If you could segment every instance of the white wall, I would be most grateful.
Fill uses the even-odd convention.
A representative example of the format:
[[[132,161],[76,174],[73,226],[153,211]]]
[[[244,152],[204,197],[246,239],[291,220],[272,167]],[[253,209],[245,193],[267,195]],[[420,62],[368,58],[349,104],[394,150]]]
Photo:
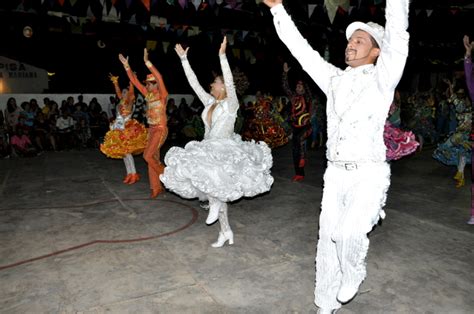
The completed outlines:
[[[47,89],[49,81],[47,71],[15,60],[0,56],[0,93],[40,93]]]

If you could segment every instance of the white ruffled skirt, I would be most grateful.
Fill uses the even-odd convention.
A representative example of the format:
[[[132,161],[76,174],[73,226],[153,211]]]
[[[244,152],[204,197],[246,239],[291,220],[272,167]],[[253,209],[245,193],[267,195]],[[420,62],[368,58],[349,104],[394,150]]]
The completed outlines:
[[[202,200],[212,197],[224,202],[234,201],[242,197],[252,197],[270,190],[274,180],[270,173],[273,161],[270,148],[264,142],[242,141],[239,135],[235,134],[232,138],[224,139],[206,139],[202,141],[191,141],[184,148],[172,146],[165,156],[165,167],[164,172],[160,177],[166,188],[184,198],[190,199],[197,197]]]

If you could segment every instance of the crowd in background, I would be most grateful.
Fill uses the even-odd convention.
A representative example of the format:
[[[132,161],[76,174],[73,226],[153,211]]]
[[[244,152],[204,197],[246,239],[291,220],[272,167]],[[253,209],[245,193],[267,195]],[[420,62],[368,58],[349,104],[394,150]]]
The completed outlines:
[[[115,116],[115,107],[118,102],[115,97],[111,97],[104,109],[94,97],[88,104],[84,102],[82,96],[75,97],[69,96],[59,104],[45,97],[41,106],[35,98],[17,105],[15,98],[8,99],[5,111],[0,113],[0,158],[35,156],[45,151],[61,151],[75,149],[97,149]],[[453,96],[464,100],[466,104],[471,104],[460,80],[453,80],[454,94],[448,95],[448,82],[439,84],[440,88],[424,92],[406,93],[397,92],[388,119],[395,126],[405,130],[412,130],[420,144],[420,150],[426,145],[435,145],[442,142],[455,131],[457,124],[456,109],[453,103]],[[169,131],[168,144],[184,146],[189,141],[203,139],[204,127],[201,117],[203,106],[196,97],[192,103],[188,104],[185,98],[177,99],[170,97],[167,104],[167,111]],[[319,148],[324,144],[325,121],[324,98],[316,95],[311,108],[312,135],[308,139],[308,147]],[[270,100],[269,114],[275,122],[283,127],[287,134],[291,139],[291,129],[288,125],[291,105],[286,97],[276,97],[264,94]],[[242,101],[235,129],[236,133],[242,133],[248,123],[255,122],[256,101]],[[135,102],[133,118],[146,125],[144,100],[139,96]]]

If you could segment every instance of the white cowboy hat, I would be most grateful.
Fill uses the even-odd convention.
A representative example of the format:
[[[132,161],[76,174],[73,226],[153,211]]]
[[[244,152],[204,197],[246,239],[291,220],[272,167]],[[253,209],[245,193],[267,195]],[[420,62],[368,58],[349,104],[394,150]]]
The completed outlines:
[[[352,23],[347,27],[346,32],[346,37],[349,41],[349,39],[356,30],[362,30],[366,32],[372,36],[377,43],[380,48],[382,47],[382,43],[384,35],[384,27],[376,23],[372,22],[365,23],[356,21]]]

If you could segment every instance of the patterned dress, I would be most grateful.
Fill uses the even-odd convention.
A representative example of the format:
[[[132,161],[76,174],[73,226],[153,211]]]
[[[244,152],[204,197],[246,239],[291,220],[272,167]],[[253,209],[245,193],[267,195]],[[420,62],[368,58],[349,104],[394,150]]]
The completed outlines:
[[[268,97],[262,97],[257,100],[253,108],[254,114],[252,119],[246,123],[243,133],[243,138],[247,140],[264,141],[270,148],[274,148],[282,146],[288,143],[288,137],[285,131],[274,119],[271,114],[272,99]]]
[[[444,164],[449,165],[457,165],[461,157],[465,157],[466,163],[471,164],[471,145],[470,136],[472,124],[472,113],[471,104],[466,102],[463,98],[459,98],[454,94],[450,99],[456,111],[457,127],[454,133],[450,135],[446,141],[438,145],[437,149],[433,152],[433,157]]]
[[[108,157],[113,158],[120,159],[124,158],[127,154],[141,154],[144,150],[147,140],[147,131],[143,124],[132,118],[133,111],[134,89],[131,83],[126,97],[122,97],[122,94],[115,81],[116,92],[120,100],[118,107],[118,113],[117,117],[110,127],[110,130],[106,133],[104,141],[100,146],[100,150]]]

